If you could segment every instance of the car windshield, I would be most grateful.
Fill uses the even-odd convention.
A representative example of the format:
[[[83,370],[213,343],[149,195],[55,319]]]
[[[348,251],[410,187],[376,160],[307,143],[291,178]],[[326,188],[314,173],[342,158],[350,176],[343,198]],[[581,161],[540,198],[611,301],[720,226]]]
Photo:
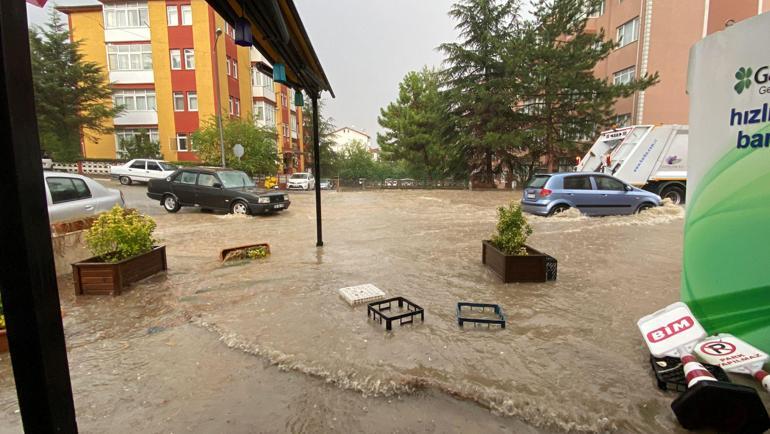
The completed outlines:
[[[245,173],[240,171],[224,171],[217,173],[222,183],[224,188],[230,188],[253,187],[254,183],[252,179]]]
[[[177,170],[177,166],[164,162],[158,162],[158,163],[162,169],[162,170],[167,171],[172,171]]]
[[[293,174],[290,179],[307,179],[308,175],[306,174]]]
[[[532,188],[543,188],[550,177],[551,176],[545,175],[538,175],[540,176],[535,176],[530,182],[527,187]]]

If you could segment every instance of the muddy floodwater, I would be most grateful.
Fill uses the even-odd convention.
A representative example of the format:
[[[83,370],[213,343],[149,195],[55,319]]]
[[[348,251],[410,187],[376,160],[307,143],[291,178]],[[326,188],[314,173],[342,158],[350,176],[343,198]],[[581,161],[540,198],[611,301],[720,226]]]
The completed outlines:
[[[451,191],[324,192],[324,247],[316,250],[313,195],[293,193],[289,211],[269,217],[240,217],[189,210],[157,217],[158,235],[168,247],[169,272],[139,283],[121,297],[74,298],[67,278],[60,281],[74,392],[81,430],[88,432],[247,432],[538,431],[676,432],[680,429],[668,407],[675,396],[656,390],[635,320],[678,299],[684,210],[671,204],[634,216],[588,218],[572,212],[553,218],[527,217],[535,230],[528,244],[558,259],[558,280],[535,284],[503,284],[481,264],[481,242],[495,230],[496,208],[519,198],[518,193]],[[384,325],[368,320],[365,307],[350,307],[337,295],[338,288],[372,282],[389,296],[403,296],[425,308],[425,321],[384,330]],[[509,320],[506,329],[456,326],[455,310],[458,300],[501,304]],[[0,360],[0,432],[19,432],[20,424],[8,358]],[[222,248],[261,242],[270,242],[272,253],[267,259],[224,266],[217,259]]]

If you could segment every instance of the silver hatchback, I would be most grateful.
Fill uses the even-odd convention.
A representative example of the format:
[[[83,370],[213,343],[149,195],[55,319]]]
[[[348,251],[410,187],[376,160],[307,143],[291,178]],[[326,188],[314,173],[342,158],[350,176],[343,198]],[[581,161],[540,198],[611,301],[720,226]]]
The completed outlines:
[[[524,190],[521,206],[524,212],[544,216],[549,216],[566,210],[570,208],[577,208],[582,213],[588,215],[615,215],[636,213],[661,204],[661,198],[656,194],[631,186],[612,176],[599,173],[571,173],[560,173],[536,175]]]
[[[107,188],[90,178],[76,174],[53,172],[44,172],[47,204],[50,223],[72,220],[98,214],[109,210],[116,205],[125,207],[125,202],[122,192]]]

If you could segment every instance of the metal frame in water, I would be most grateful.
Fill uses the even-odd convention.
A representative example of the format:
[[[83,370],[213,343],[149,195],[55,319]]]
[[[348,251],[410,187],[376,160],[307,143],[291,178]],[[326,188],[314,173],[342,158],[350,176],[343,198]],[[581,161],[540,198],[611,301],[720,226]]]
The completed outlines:
[[[458,302],[456,312],[457,319],[459,327],[463,327],[465,321],[476,324],[487,324],[488,328],[491,325],[498,325],[502,328],[506,328],[506,317],[502,309],[498,304],[466,302]],[[494,315],[497,318],[487,318],[465,317],[462,315],[463,307],[467,307],[473,310],[473,308],[481,308],[481,312],[485,312],[487,308],[493,309]]]
[[[422,322],[424,322],[424,309],[416,304],[401,296],[370,303],[367,306],[367,318],[371,317],[372,319],[379,320],[380,324],[385,320],[386,326],[386,330],[392,330],[392,322],[399,319],[399,325],[413,323],[415,316],[419,315]],[[398,307],[403,308],[405,303],[407,307],[407,312],[390,316],[384,313],[384,311],[390,311],[394,301],[398,303]]]

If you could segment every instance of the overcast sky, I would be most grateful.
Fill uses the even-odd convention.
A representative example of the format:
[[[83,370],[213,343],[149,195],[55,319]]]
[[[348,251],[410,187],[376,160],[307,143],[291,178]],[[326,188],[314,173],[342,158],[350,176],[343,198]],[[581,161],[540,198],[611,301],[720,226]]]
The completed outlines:
[[[455,24],[447,14],[454,0],[294,0],[321,62],[336,94],[336,99],[330,99],[328,94],[324,94],[326,115],[333,118],[336,126],[354,126],[371,134],[372,144],[376,144],[378,110],[397,98],[399,80],[409,71],[419,69],[424,65],[439,66],[443,57],[435,48],[442,43],[456,40]],[[27,7],[30,23],[39,24],[46,20],[47,12],[29,4]],[[95,3],[91,0],[59,0],[56,4],[65,5]],[[54,4],[49,0],[48,9]]]

